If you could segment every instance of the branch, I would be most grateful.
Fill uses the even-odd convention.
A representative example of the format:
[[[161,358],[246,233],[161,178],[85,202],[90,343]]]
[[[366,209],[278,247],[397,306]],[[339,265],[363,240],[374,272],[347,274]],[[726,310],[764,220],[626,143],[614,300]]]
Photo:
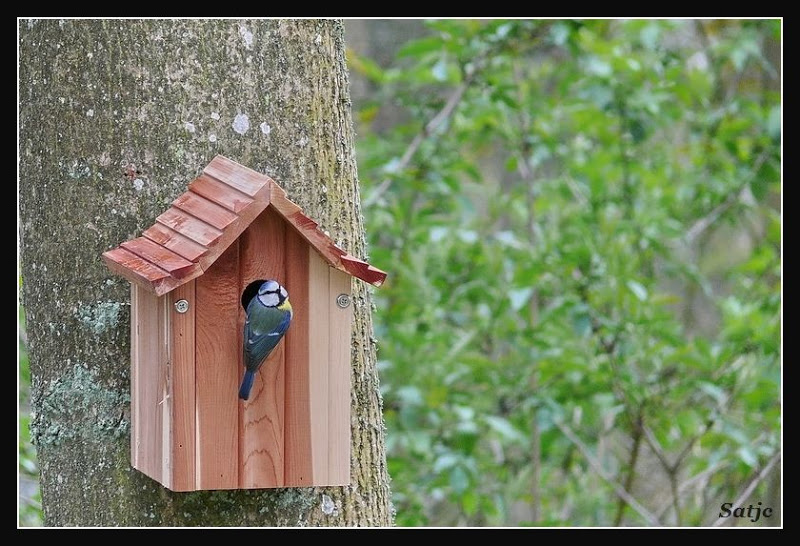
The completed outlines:
[[[479,72],[478,67],[465,76],[464,80],[454,91],[450,96],[442,109],[425,124],[406,149],[396,167],[398,172],[406,168],[426,138],[433,134],[452,117],[456,107],[461,100],[464,94]],[[393,180],[391,177],[386,177],[375,190],[364,202],[364,208],[371,206],[387,191]]]
[[[633,443],[628,464],[628,471],[624,486],[625,490],[631,490],[635,475],[635,471],[640,451],[643,427],[642,426],[642,418],[643,408],[640,407],[638,416],[633,431]],[[620,497],[617,508],[617,511],[614,522],[614,526],[620,526],[623,518],[625,508],[627,504],[625,500]]]
[[[650,526],[661,526],[659,519],[638,502],[626,489],[612,478],[604,469],[599,461],[593,456],[591,452],[567,425],[554,418],[554,423],[571,442],[578,448],[598,475],[610,485],[611,485],[617,495],[622,499],[644,519]]]
[[[696,474],[682,483],[678,488],[678,493],[681,494],[696,482],[715,472],[723,467],[727,466],[730,463],[724,462],[719,462]],[[657,517],[661,518],[669,508],[673,506],[673,501],[670,499],[662,505],[656,512]]]
[[[467,72],[462,83],[452,93],[441,110],[429,120],[411,142],[401,157],[397,167],[397,171],[406,168],[426,138],[433,134],[450,119],[466,91],[489,62],[497,53],[498,49],[509,47],[507,43],[498,43],[472,60],[473,68]],[[375,203],[388,189],[392,182],[392,177],[387,177],[377,186],[374,192],[363,201],[363,207],[368,207]],[[531,47],[537,43],[538,35],[524,36],[520,43],[524,48]],[[546,25],[541,28],[543,33],[550,27]]]
[[[648,444],[659,460],[665,471],[669,480],[672,497],[671,504],[673,507],[675,515],[675,522],[676,526],[681,526],[679,490],[677,480],[677,472],[679,465],[679,461],[673,464],[670,464],[662,447],[655,436],[652,431],[648,426],[644,426],[645,437]],[[694,444],[694,439],[690,441],[689,445]]]
[[[746,501],[762,480],[764,480],[772,468],[780,459],[780,452],[777,452],[770,460],[754,477],[751,482],[739,496],[733,504],[733,506],[739,506]],[[721,518],[719,518],[711,524],[711,527],[718,527],[723,525],[728,520]]]
[[[753,180],[768,156],[767,151],[763,151],[758,157],[751,172],[749,177],[743,182],[738,190],[731,194],[719,205],[713,209],[706,215],[696,221],[686,233],[686,240],[690,245],[700,235],[712,225],[726,212],[742,199],[749,187],[750,182]]]

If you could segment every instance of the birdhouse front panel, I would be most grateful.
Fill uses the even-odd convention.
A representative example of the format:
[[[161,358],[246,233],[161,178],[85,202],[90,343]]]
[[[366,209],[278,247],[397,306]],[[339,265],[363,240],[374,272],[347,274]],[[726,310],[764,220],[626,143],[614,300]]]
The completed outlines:
[[[132,372],[132,465],[174,491],[348,484],[350,480],[350,424],[351,280],[353,275],[379,286],[386,274],[342,251],[316,227],[271,179],[218,156],[142,237],[124,243],[102,256],[111,269],[131,280]],[[288,330],[259,368],[246,401],[237,395],[245,371],[243,349],[248,299],[267,278],[285,287],[293,313]]]

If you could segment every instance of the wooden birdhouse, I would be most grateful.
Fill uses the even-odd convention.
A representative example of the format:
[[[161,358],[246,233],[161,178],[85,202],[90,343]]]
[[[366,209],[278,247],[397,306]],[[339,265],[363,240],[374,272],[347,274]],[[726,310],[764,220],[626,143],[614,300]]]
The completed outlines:
[[[339,249],[272,179],[218,155],[143,235],[102,254],[109,269],[131,281],[131,373],[132,466],[174,491],[340,485],[350,483],[350,418],[351,276],[379,287],[387,274]],[[259,370],[249,400],[239,400],[237,391],[243,375],[242,342],[245,313],[243,294],[252,282],[277,279],[287,290],[295,314],[286,335]]]

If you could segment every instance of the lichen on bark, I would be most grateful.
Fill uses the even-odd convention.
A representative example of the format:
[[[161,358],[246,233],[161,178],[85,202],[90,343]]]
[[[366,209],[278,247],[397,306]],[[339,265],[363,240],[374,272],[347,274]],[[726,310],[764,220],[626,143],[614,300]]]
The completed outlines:
[[[295,201],[352,254],[365,258],[366,248],[360,209],[342,25],[339,21],[244,20],[240,21],[28,20],[19,22],[20,90],[20,239],[32,374],[33,432],[39,456],[43,505],[46,525],[391,525],[392,516],[370,310],[370,291],[358,281],[354,286],[352,430],[352,486],[330,488],[172,493],[130,467],[129,440],[129,283],[110,274],[99,259],[102,252],[143,231],[218,152],[277,179]]]

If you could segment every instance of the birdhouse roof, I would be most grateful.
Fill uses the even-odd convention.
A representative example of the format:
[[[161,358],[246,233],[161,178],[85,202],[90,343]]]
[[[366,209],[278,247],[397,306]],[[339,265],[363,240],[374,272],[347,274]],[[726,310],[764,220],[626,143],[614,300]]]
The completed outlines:
[[[219,154],[172,204],[140,237],[127,241],[103,254],[104,261],[112,271],[160,296],[203,274],[268,206],[272,206],[331,266],[379,287],[385,279],[386,273],[351,255],[339,247],[318,228],[318,224],[304,214],[300,207],[288,199],[285,191],[271,178],[241,165]]]

